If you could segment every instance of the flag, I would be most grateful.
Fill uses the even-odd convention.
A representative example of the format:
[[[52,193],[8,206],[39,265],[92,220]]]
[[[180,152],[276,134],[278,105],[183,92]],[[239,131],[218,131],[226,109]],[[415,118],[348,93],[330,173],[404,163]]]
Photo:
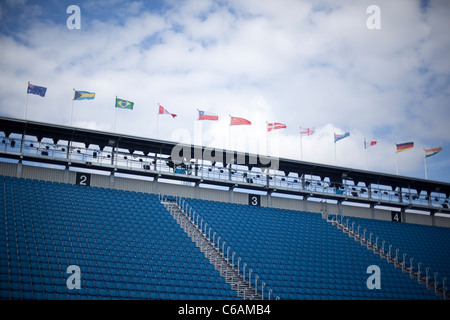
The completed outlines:
[[[431,156],[435,155],[441,151],[443,149],[440,147],[436,148],[430,149],[424,149],[425,153],[425,158],[431,157]]]
[[[95,98],[95,93],[93,93],[85,91],[75,91],[74,99],[72,100],[91,100]]]
[[[163,106],[159,105],[159,110],[158,114],[168,114],[172,116],[174,118],[178,115],[174,114],[173,114],[167,111]]]
[[[334,143],[336,143],[336,142],[349,136],[351,135],[349,134],[351,133],[347,132],[343,134],[334,134]]]
[[[286,128],[286,125],[281,123],[276,122],[274,123],[270,123],[266,124],[268,125],[267,129],[269,133],[271,131],[274,130]]]
[[[243,118],[237,117],[232,117],[231,115],[230,122],[230,126],[235,125],[251,125],[251,122]]]
[[[367,145],[366,139],[364,139],[364,147],[366,150],[368,146],[369,147],[373,146],[377,144],[377,141],[370,141]]]
[[[116,98],[116,102],[115,107],[117,108],[128,109],[132,110],[134,105],[134,102],[132,102],[125,100]]]
[[[216,114],[209,112],[198,110],[199,114],[198,120],[218,120],[218,116]]]
[[[315,130],[315,128],[310,129],[310,128],[305,129],[299,128],[301,129],[300,134],[300,135],[304,135],[309,136],[313,134],[314,134]]]
[[[27,94],[34,94],[38,95],[42,97],[45,97],[45,95],[47,88],[30,84],[29,82],[28,85]]]
[[[397,153],[403,151],[411,149],[414,147],[414,142],[408,142],[406,143],[396,144],[396,151]]]

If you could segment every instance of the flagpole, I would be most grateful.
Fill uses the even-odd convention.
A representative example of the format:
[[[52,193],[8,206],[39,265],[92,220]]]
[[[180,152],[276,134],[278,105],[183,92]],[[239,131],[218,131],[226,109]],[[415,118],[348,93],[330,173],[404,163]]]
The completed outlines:
[[[398,163],[397,154],[397,150],[395,153],[395,157],[396,171],[396,175],[398,175]],[[395,145],[397,145],[396,142]]]
[[[197,139],[198,145],[203,146],[203,124],[199,119],[199,109],[197,109],[197,121],[196,119],[197,128],[196,132],[198,137]],[[200,134],[199,132],[200,130]]]
[[[366,170],[366,171],[368,170],[368,166],[367,153],[367,149],[366,138],[364,138],[364,142],[365,154]]]
[[[71,114],[70,121],[70,126],[72,126],[73,113],[74,99],[73,97],[72,102]],[[75,88],[73,88],[74,93],[75,95]]]
[[[300,126],[300,146],[301,156],[301,160],[303,160],[302,144],[302,135],[301,131],[302,129]]]
[[[194,132],[193,145],[201,145],[199,135],[199,121],[198,119],[199,109],[197,109],[197,118],[194,122]]]
[[[268,136],[269,138],[268,134],[269,130],[268,129],[268,121],[266,121],[266,148],[267,156],[269,156],[269,140]]]
[[[333,138],[334,136],[334,149],[335,161],[335,165],[337,165],[337,161],[336,148],[335,133],[334,134]]]
[[[116,128],[116,112],[117,106],[116,108],[117,100],[117,95],[116,97],[114,109],[115,110],[114,113],[114,126],[113,131],[115,134]]]
[[[158,134],[159,118],[159,109],[157,115],[156,130],[156,139],[158,139]],[[158,102],[158,109],[160,105]]]
[[[425,179],[428,180],[427,175],[427,168],[426,159],[425,148],[424,151],[424,160],[425,174]]]
[[[229,114],[229,134],[228,145],[228,149],[231,150],[231,114]]]
[[[26,120],[27,109],[28,101],[28,95],[29,97],[28,91],[28,87],[30,83],[29,81],[28,83],[27,90],[27,94],[25,107],[24,114],[24,119]]]

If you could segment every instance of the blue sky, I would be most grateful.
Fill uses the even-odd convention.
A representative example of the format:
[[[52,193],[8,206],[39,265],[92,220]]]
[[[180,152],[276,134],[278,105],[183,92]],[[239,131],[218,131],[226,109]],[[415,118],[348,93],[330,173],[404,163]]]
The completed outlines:
[[[423,148],[443,147],[443,151],[427,160],[428,179],[450,182],[450,136],[448,127],[450,85],[450,19],[450,4],[446,1],[260,1],[255,0],[127,1],[118,0],[78,1],[56,1],[6,0],[0,2],[0,115],[19,118],[24,116],[27,82],[47,87],[46,97],[28,96],[27,119],[69,125],[74,89],[96,92],[94,101],[75,101],[73,109],[73,125],[112,132],[116,111],[116,131],[144,137],[157,137],[168,140],[199,143],[215,147],[232,147],[242,151],[267,153],[266,121],[284,123],[288,128],[269,133],[270,154],[288,158],[365,169],[366,155],[363,145],[364,138],[378,141],[377,145],[367,149],[368,170],[395,173],[396,156],[400,175],[424,178]],[[81,30],[68,30],[66,8],[77,4],[81,11]],[[365,24],[370,15],[365,11],[372,3],[380,7],[381,29],[369,30]],[[219,114],[218,122],[196,122],[197,108]],[[135,102],[134,111],[113,109],[115,96]],[[252,126],[228,127],[229,114],[251,120]],[[414,141],[415,149],[396,154],[394,143]],[[316,127],[315,135],[302,138],[300,151],[299,127]],[[179,117],[156,116],[158,102]],[[350,137],[333,144],[333,133],[350,132]]]

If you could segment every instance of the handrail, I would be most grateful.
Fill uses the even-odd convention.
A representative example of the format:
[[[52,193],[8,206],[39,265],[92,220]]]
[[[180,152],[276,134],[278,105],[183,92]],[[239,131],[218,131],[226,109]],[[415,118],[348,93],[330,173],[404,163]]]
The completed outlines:
[[[417,270],[415,273],[413,264],[414,258],[411,256],[409,267],[406,266],[406,258],[407,254],[405,251],[402,255],[402,261],[400,264],[398,258],[399,248],[396,248],[395,252],[395,256],[393,259],[391,254],[392,244],[389,244],[387,253],[386,254],[384,248],[386,241],[382,241],[381,249],[378,249],[378,236],[376,236],[374,245],[372,245],[372,232],[370,232],[369,239],[366,241],[365,235],[367,230],[365,228],[362,236],[359,235],[360,225],[359,224],[356,232],[353,231],[353,226],[354,222],[353,220],[351,232],[349,232],[349,236],[359,239],[367,248],[372,248],[375,253],[380,254],[380,257],[386,259],[390,263],[394,263],[395,268],[401,268],[403,273],[409,273],[411,279],[416,278],[419,284],[425,284],[427,289],[434,290],[437,295],[443,295],[444,299],[449,299],[446,292],[447,290],[445,286],[446,277],[442,277],[442,286],[439,286],[437,279],[438,273],[434,272],[434,280],[430,283],[429,270],[428,265],[425,270],[425,276],[421,278],[421,268],[422,264],[420,261],[417,266]],[[336,221],[338,221],[338,217],[336,214]],[[345,231],[342,227],[342,230],[345,234]],[[348,218],[347,220],[347,227],[348,225]],[[334,222],[326,220],[328,222]],[[339,224],[337,226],[339,229]]]
[[[218,251],[225,259],[225,241],[219,235],[216,241],[217,232],[213,230],[210,225],[208,230],[208,225],[204,219],[189,205],[188,201],[182,197],[176,195],[175,200],[176,205],[180,208],[181,211],[191,222],[206,238]],[[229,262],[234,269],[235,267],[235,263],[234,259],[236,255],[235,251],[232,252],[231,263],[230,263],[229,258],[229,251],[231,250],[230,246],[227,246],[227,253],[226,260]],[[245,267],[248,265],[242,261],[242,258],[238,256],[237,267],[237,274],[240,274],[240,266],[241,260],[244,265],[244,269],[242,275],[245,282]],[[252,287],[251,279],[252,269],[249,269],[249,287]],[[207,247],[204,247],[205,253],[208,257],[208,252]],[[213,259],[215,267],[217,257]],[[256,282],[255,284],[255,294],[257,293]],[[220,250],[221,243],[220,240],[222,240],[222,250]],[[192,231],[194,230],[188,229],[188,234]],[[213,232],[213,236],[211,240],[211,230]],[[259,279],[259,276],[255,275],[255,279]],[[246,290],[244,290],[244,300],[245,296]],[[211,256],[212,252],[209,252],[209,256]],[[198,222],[200,218],[200,226]],[[276,299],[280,299],[278,295]],[[162,196],[163,201],[165,196]],[[175,210],[172,207],[171,210]]]

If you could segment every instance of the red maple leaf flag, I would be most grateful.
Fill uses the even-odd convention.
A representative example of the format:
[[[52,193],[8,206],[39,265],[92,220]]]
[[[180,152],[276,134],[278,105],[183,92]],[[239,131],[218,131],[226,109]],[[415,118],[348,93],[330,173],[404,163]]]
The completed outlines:
[[[168,114],[172,116],[174,118],[178,115],[174,114],[173,114],[167,111],[163,106],[159,105],[159,110],[158,114]]]

